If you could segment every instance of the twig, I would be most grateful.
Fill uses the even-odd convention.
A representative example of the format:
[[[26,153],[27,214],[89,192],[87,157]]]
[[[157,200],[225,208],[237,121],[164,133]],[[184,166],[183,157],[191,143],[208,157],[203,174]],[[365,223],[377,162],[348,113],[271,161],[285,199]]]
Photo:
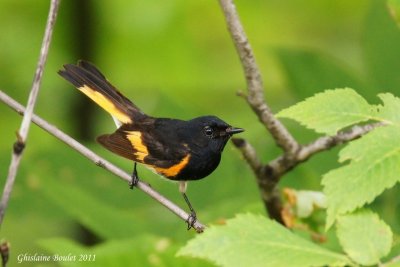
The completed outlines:
[[[17,140],[14,145],[12,157],[6,182],[3,191],[2,198],[0,204],[0,227],[2,224],[4,216],[13,187],[18,168],[20,163],[28,134],[32,116],[35,104],[41,83],[44,66],[46,62],[51,39],[59,5],[59,0],[52,0],[50,7],[47,21],[39,58],[27,105],[26,112],[24,116],[18,133],[17,134]]]
[[[280,177],[299,164],[307,160],[314,155],[320,152],[328,150],[338,145],[340,145],[356,139],[366,134],[371,131],[377,127],[384,126],[385,124],[381,122],[375,122],[377,123],[372,123],[361,126],[357,125],[346,131],[342,131],[335,135],[331,136],[325,136],[321,137],[310,143],[301,147],[298,151],[294,156],[288,157],[285,154],[273,160],[268,163],[267,168],[274,170],[273,172],[274,176]]]
[[[248,103],[256,114],[257,114],[259,119],[265,126],[271,134],[275,141],[286,153],[293,154],[298,150],[299,146],[297,142],[285,127],[274,115],[264,99],[264,88],[262,78],[258,67],[255,60],[253,52],[237,13],[233,0],[219,0],[221,6],[225,15],[227,26],[232,38],[241,61],[247,84],[248,95],[246,98]]]
[[[32,117],[32,121],[37,125],[52,135],[65,143],[99,166],[109,171],[126,182],[131,182],[131,176],[119,168],[99,156],[54,126],[34,114]],[[177,216],[186,221],[190,215],[187,213],[172,202],[147,185],[147,184],[139,181],[137,187],[177,215]],[[21,115],[25,112],[24,107],[1,91],[0,92],[0,100],[6,104]],[[206,227],[198,221],[196,221],[193,227],[200,234]]]
[[[274,115],[264,99],[264,87],[261,75],[258,67],[251,47],[237,13],[233,0],[219,0],[221,6],[225,16],[228,29],[230,33],[238,54],[240,58],[246,80],[248,95],[246,98],[247,102],[270,133],[278,146],[280,146],[289,157],[295,155],[301,146],[298,143],[285,127]],[[280,222],[283,223],[280,213],[282,206],[277,186],[277,177],[273,175],[266,175],[275,171],[262,165],[258,159],[254,150],[245,140],[235,142],[241,150],[245,158],[252,168],[256,176],[262,199],[270,216]]]
[[[375,128],[380,126],[384,126],[385,124],[381,122],[375,122],[377,123],[372,123],[360,126],[356,125],[347,131],[340,132],[336,135],[332,136],[327,136],[316,139],[315,141],[309,144],[302,147],[299,151],[296,156],[296,160],[300,162],[306,160],[311,156],[316,153],[327,150],[337,145],[339,145],[358,138],[374,129]]]

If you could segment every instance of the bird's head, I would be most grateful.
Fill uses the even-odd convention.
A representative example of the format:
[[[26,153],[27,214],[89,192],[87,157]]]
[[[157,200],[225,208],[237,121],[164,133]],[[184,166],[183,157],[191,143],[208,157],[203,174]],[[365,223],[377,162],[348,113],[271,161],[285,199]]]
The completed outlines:
[[[236,134],[244,131],[244,129],[240,128],[233,127],[228,124],[222,120],[215,116],[202,116],[188,121],[188,130],[190,134],[195,145],[201,147],[208,147],[212,152],[217,153],[221,153],[230,137],[234,134]]]

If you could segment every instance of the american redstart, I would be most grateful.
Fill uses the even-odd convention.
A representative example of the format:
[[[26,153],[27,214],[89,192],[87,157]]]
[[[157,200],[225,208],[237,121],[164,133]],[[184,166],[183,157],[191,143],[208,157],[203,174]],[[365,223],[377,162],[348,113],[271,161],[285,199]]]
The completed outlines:
[[[186,195],[187,181],[201,179],[212,173],[220,163],[221,154],[227,142],[232,135],[245,130],[233,127],[215,116],[202,116],[187,121],[168,118],[156,118],[145,114],[134,104],[117,90],[94,65],[85,61],[79,61],[77,65],[69,64],[64,65],[64,70],[59,70],[59,74],[110,114],[119,128],[114,133],[98,136],[97,141],[110,151],[135,162],[130,187],[135,186],[139,180],[136,168],[136,162],[140,163],[167,179],[179,182],[179,188],[191,212],[187,221],[189,230],[196,220],[196,214]]]

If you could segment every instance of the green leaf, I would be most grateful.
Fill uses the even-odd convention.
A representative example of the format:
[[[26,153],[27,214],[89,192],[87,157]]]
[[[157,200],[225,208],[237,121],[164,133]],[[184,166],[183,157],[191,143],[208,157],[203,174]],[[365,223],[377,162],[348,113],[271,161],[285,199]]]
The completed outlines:
[[[342,246],[345,252],[356,262],[363,265],[371,265],[379,263],[380,259],[385,256],[390,252],[393,238],[392,232],[389,226],[378,217],[378,215],[368,210],[364,210],[338,217],[337,228],[337,235]]]
[[[351,160],[350,164],[331,171],[323,176],[322,182],[328,203],[327,214],[327,227],[330,227],[338,215],[353,211],[358,208],[366,204],[371,202],[386,189],[391,187],[400,181],[400,126],[392,125],[378,128],[361,138],[352,142],[343,149],[340,153],[340,161]]]
[[[227,225],[223,226],[212,226],[203,234],[188,242],[189,243],[178,252],[178,256],[189,256],[202,258],[215,262],[219,265],[232,267],[239,266],[272,266],[277,267],[282,266],[287,267],[294,266],[298,267],[305,266],[318,266],[329,265],[342,266],[351,264],[350,260],[345,256],[322,248],[312,243],[297,236],[281,225],[264,217],[250,214],[241,214],[235,218],[227,221]]]
[[[391,124],[395,124],[400,125],[400,98],[396,97],[389,93],[382,93],[384,94],[379,94],[378,96],[382,101],[384,105],[383,106],[378,106],[378,120],[383,121],[386,123]]]
[[[328,90],[322,93],[319,93],[295,105],[281,111],[276,115],[279,117],[289,118],[297,121],[306,127],[314,130],[317,132],[333,135],[339,130],[343,128],[363,121],[370,120],[374,114],[372,106],[368,104],[366,100],[358,94],[353,89],[347,88],[342,89]]]

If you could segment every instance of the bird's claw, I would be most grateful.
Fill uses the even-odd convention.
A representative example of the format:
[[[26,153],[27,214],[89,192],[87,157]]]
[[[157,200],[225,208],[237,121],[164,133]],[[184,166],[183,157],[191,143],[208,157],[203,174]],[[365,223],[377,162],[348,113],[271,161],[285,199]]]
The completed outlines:
[[[197,217],[195,212],[193,210],[189,215],[186,221],[186,222],[188,226],[187,230],[191,230],[189,229],[194,228],[194,225],[197,220]]]
[[[137,164],[135,161],[134,165],[134,169],[131,177],[132,178],[130,182],[129,183],[129,188],[132,189],[133,189],[133,187],[137,186],[138,182],[139,184],[139,179],[137,171]]]
[[[132,189],[133,189],[133,187],[137,186],[137,185],[139,182],[139,178],[135,175],[133,175],[131,181],[129,183],[129,188]]]

